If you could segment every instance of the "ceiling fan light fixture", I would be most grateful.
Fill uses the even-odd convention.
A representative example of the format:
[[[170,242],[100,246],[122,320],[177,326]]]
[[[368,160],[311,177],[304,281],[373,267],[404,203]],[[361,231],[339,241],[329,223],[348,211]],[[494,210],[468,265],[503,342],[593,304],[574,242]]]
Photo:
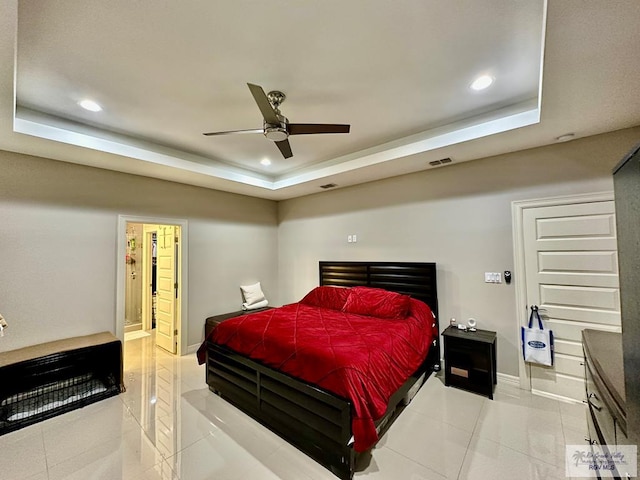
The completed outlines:
[[[286,129],[279,127],[265,127],[264,131],[264,135],[266,138],[275,142],[286,140],[288,136]]]

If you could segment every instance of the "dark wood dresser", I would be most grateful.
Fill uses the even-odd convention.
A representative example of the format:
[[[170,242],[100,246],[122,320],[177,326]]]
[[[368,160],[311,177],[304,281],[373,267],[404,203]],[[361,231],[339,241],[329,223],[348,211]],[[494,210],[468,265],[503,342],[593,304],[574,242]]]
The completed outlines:
[[[613,177],[615,197],[620,293],[624,371],[625,381],[627,434],[629,444],[640,446],[640,247],[640,143],[625,156],[615,168]]]
[[[582,333],[583,345],[585,360],[586,395],[589,408],[587,412],[590,436],[589,441],[601,445],[612,444],[627,444],[626,404],[623,366],[622,337],[621,333],[616,333],[585,329]]]
[[[607,445],[629,445],[626,412],[625,379],[623,367],[622,334],[586,329],[582,332],[583,347],[585,356],[586,397],[588,406],[587,413],[587,421],[589,436],[585,439],[590,445],[599,446],[603,451],[607,451]],[[624,479],[633,478],[624,471],[615,471],[602,478],[613,478]]]

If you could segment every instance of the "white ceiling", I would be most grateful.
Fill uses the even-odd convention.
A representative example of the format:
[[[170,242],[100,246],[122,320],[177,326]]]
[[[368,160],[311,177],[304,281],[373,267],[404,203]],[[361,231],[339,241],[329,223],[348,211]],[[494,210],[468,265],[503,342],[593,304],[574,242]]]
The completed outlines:
[[[235,0],[207,2],[69,0],[63,1],[5,0],[0,7],[1,65],[17,65],[0,71],[0,148],[57,159],[272,199],[284,199],[321,191],[318,186],[331,182],[344,186],[430,168],[429,161],[447,157],[460,162],[552,143],[557,136],[573,131],[576,138],[640,124],[640,64],[639,1],[555,0],[421,0],[325,0],[321,2]],[[284,160],[274,144],[259,134],[204,137],[201,132],[262,128],[262,117],[247,87],[247,81],[288,95],[281,112],[293,123],[350,123],[351,134],[290,137],[294,157]],[[468,89],[472,80],[482,72],[495,77],[494,85],[481,93]],[[85,112],[76,103],[88,97],[104,106],[100,113]],[[273,162],[268,168],[258,163],[265,157]]]

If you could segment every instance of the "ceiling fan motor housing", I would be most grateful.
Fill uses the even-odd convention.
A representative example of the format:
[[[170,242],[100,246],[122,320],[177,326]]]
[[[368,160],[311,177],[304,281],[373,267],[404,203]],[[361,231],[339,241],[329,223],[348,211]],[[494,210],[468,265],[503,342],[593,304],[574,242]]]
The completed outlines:
[[[278,114],[276,115],[280,121],[279,125],[270,124],[264,121],[264,135],[266,138],[275,142],[281,141],[287,139],[289,135],[287,129],[288,119],[282,115]]]

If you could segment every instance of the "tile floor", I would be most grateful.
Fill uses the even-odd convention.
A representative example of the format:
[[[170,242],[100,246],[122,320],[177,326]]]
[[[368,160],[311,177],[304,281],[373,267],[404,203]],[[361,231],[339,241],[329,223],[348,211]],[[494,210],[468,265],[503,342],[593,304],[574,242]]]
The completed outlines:
[[[334,476],[291,446],[210,392],[204,382],[204,366],[198,366],[194,355],[173,357],[156,348],[153,336],[125,342],[125,380],[127,391],[123,394],[0,437],[0,478],[10,480],[104,479],[257,480],[336,480]],[[428,480],[453,479],[566,479],[564,445],[583,443],[586,427],[584,407],[533,396],[514,387],[499,385],[493,401],[477,395],[445,386],[440,376],[432,376],[379,443],[355,477],[359,479]]]

